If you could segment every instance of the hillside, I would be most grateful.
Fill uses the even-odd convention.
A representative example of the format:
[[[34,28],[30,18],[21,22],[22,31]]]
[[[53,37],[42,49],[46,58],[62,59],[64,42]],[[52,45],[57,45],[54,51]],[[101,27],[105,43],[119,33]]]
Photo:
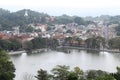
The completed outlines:
[[[98,17],[86,17],[82,18],[78,16],[70,16],[63,14],[65,15],[57,16],[51,16],[47,14],[34,11],[30,10],[31,9],[26,9],[20,10],[16,12],[11,12],[8,10],[0,9],[0,30],[12,30],[12,27],[19,26],[20,26],[20,30],[21,30],[25,31],[24,30],[28,24],[34,23],[34,24],[38,23],[51,25],[56,24],[66,24],[74,22],[78,24],[79,25],[87,25],[92,23],[93,25],[94,21],[103,21],[105,25],[108,25],[113,23],[118,24],[120,24],[120,17],[119,15],[117,16],[102,15]],[[116,28],[117,32],[119,32],[118,29],[120,26],[118,26],[117,30]]]
[[[30,10],[26,9],[15,12],[11,12],[7,10],[1,9],[0,10],[0,30],[6,30],[4,29],[9,30],[13,29],[12,28],[12,27],[17,26],[25,27],[25,25],[32,23],[46,23],[46,22],[45,18],[48,17],[49,17],[49,15],[42,13],[37,12]],[[28,14],[28,16],[25,16],[26,10]]]

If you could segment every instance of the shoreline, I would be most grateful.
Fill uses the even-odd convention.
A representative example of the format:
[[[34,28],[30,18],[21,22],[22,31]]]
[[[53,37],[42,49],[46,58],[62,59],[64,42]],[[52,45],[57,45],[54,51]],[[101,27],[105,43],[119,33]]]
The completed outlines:
[[[66,49],[76,49],[83,50],[87,50],[100,51],[114,53],[120,53],[120,51],[116,50],[104,49],[97,49],[87,48],[79,47],[65,46],[59,46],[55,48],[58,49],[63,49],[61,48]],[[9,56],[10,55],[21,55],[23,53],[27,53],[27,51],[23,50],[21,51],[13,51],[7,52]],[[31,51],[31,54],[34,54],[39,52],[43,52],[47,50],[47,48],[43,48],[41,49],[36,49]],[[29,53],[28,52],[28,54],[29,54]]]
[[[20,50],[22,51],[13,51],[7,52],[9,56],[10,55],[18,55],[23,53],[27,53],[26,52],[25,50]]]
[[[11,56],[14,55],[21,55],[22,53],[35,54],[41,52],[43,52],[47,50],[47,48],[43,48],[41,49],[37,49],[33,50],[30,52],[29,53],[25,50],[17,51],[13,51],[7,52],[9,56],[10,54]]]
[[[58,46],[57,49],[63,48],[66,49],[64,48],[70,49],[74,49],[87,50],[100,51],[107,52],[116,53],[120,53],[120,51],[119,50],[115,50],[105,49],[96,49],[88,48],[78,47],[66,46]]]

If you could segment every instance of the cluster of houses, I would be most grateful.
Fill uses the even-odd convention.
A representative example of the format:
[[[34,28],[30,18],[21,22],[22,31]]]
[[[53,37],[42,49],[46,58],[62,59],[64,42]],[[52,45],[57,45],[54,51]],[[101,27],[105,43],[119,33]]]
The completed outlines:
[[[31,24],[27,25],[33,27],[35,30],[40,29],[40,32],[32,32],[30,33],[26,32],[22,33],[19,31],[19,27],[15,27],[14,26],[13,31],[1,31],[0,34],[0,39],[6,39],[15,38],[19,38],[21,41],[22,42],[28,41],[34,39],[35,37],[50,38],[54,38],[58,40],[60,45],[61,44],[63,43],[65,38],[70,37],[75,37],[80,38],[84,40],[93,36],[100,36],[108,39],[116,37],[116,33],[115,28],[117,25],[118,24],[112,24],[107,26],[102,23],[103,22],[99,22],[95,24],[90,24],[86,26],[84,25],[79,25],[75,23],[71,23],[64,25],[66,24],[57,24],[50,26],[49,26],[46,24],[42,24],[38,23],[37,25]],[[72,41],[73,43],[77,43],[76,41]],[[50,30],[47,29],[50,28]]]

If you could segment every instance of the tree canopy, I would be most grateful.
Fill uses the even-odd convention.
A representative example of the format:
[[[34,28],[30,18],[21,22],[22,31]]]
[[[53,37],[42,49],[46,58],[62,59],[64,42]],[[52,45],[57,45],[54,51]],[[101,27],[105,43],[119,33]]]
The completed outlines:
[[[36,75],[37,80],[119,80],[120,79],[119,76],[120,76],[119,72],[120,68],[118,66],[117,69],[117,73],[111,74],[113,73],[109,73],[101,70],[89,70],[85,72],[84,72],[78,67],[74,67],[74,70],[70,70],[70,67],[65,65],[58,65],[50,71],[53,73],[49,74],[46,70],[39,69],[41,70],[38,70],[38,72],[37,77]]]
[[[0,80],[13,80],[13,79],[15,76],[14,71],[15,73],[15,68],[13,64],[9,59],[8,55],[7,54],[4,50],[0,50]]]

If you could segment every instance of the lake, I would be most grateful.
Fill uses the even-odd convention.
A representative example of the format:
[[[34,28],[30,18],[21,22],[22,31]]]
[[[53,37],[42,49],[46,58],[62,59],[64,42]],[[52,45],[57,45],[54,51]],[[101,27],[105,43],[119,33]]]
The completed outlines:
[[[66,52],[70,52],[68,53],[60,51],[53,51],[51,50],[40,53],[28,55],[25,53],[24,53],[20,55],[10,56],[15,66],[16,70],[15,74],[16,74],[15,80],[25,80],[29,79],[28,80],[32,79],[36,74],[37,76],[37,71],[41,68],[49,71],[57,65],[65,65],[70,66],[71,70],[72,69],[76,66],[79,66],[83,71],[84,69],[84,71],[93,69],[96,70],[103,70],[109,72],[116,72],[116,67],[119,66],[120,66],[120,53],[116,53],[100,52],[94,52],[94,53],[90,51],[90,52],[83,50],[78,50],[72,49]]]

